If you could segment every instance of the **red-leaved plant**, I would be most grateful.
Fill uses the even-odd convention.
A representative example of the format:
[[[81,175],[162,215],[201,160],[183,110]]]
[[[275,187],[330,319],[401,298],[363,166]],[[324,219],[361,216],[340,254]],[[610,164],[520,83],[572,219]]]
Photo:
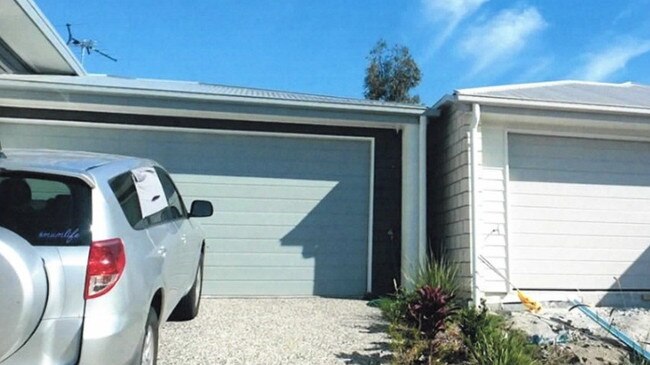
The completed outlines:
[[[432,287],[426,284],[416,291],[416,296],[408,304],[406,318],[408,323],[418,329],[423,337],[433,341],[437,334],[444,331],[447,319],[455,312],[455,308],[452,302],[454,296],[446,293],[439,287]]]

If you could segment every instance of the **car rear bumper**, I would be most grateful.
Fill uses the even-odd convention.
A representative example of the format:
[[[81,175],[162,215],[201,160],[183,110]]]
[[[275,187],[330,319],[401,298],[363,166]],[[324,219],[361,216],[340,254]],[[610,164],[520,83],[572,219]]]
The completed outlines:
[[[60,318],[42,320],[34,333],[26,343],[21,348],[2,363],[2,365],[48,364],[76,364],[79,355],[82,323],[82,318]]]
[[[136,312],[118,314],[111,313],[99,316],[87,316],[84,321],[83,330],[83,341],[81,347],[81,355],[79,359],[79,365],[101,365],[106,364],[117,365],[137,363],[141,351],[146,319],[144,315]]]

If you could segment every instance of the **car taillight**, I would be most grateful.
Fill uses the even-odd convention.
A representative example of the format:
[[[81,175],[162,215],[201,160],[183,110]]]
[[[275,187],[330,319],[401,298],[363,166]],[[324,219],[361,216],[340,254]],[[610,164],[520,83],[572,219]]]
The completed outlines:
[[[110,291],[114,286],[122,275],[126,262],[124,249],[124,245],[121,239],[117,238],[108,240],[92,242],[90,248],[87,266],[86,281],[84,296],[85,299],[90,299],[98,297]]]

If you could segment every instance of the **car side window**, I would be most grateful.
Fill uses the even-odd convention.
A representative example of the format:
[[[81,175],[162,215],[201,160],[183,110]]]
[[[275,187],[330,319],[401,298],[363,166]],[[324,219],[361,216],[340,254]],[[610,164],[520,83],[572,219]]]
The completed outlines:
[[[159,178],[166,196],[168,202],[170,207],[172,219],[185,218],[187,217],[187,211],[180,195],[175,185],[166,171],[161,168],[157,166],[154,167]]]
[[[165,202],[164,207],[144,217],[141,203],[143,196],[139,196],[136,178],[131,170],[115,177],[108,182],[114,193],[127,220],[132,227],[139,230],[152,226],[179,219],[187,216],[187,211],[177,190],[170,177],[162,168],[154,167],[155,173],[153,177],[159,180],[165,195]]]
[[[127,220],[132,227],[138,229],[146,228],[144,224],[137,192],[131,172],[130,171],[119,175],[110,180],[109,184],[118,201],[123,212]]]

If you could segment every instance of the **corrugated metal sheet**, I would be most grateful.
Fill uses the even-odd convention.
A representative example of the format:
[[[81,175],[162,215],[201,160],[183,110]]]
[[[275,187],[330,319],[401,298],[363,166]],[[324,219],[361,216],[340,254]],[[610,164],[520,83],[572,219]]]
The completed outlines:
[[[576,104],[650,109],[650,86],[631,83],[624,83],[620,84],[577,81],[558,81],[552,82],[536,83],[456,90],[454,95],[463,96],[476,96],[525,101],[552,102]]]
[[[348,98],[270,90],[202,83],[198,82],[179,81],[148,79],[129,78],[100,75],[72,76],[38,75],[0,75],[0,80],[6,80],[27,81],[43,83],[92,87],[112,88],[126,90],[139,90],[219,96],[265,99],[298,102],[308,102],[342,104],[361,106],[382,106],[424,110],[423,106],[378,101],[362,99]]]

